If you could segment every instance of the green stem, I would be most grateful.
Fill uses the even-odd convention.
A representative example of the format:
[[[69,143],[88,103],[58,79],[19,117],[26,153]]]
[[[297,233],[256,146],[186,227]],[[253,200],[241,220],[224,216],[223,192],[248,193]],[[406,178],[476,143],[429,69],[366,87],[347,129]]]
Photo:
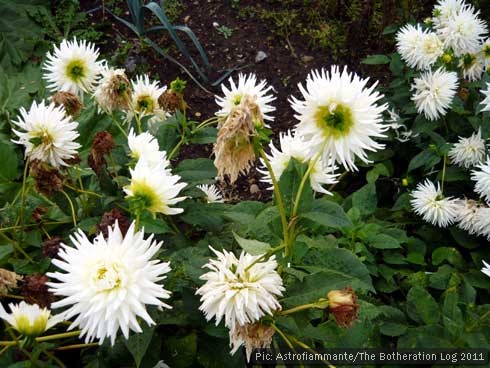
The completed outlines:
[[[116,165],[111,151],[109,154],[109,158],[111,162],[111,164],[113,168],[114,173],[116,182],[117,184],[120,188],[122,187],[121,183],[120,183],[118,178]]]
[[[140,220],[140,211],[138,211],[136,212],[135,225],[135,230],[138,231],[139,231],[140,227],[139,228]]]
[[[30,227],[35,227],[40,225],[39,223],[36,223],[32,224],[27,224],[23,225],[13,226],[2,228],[0,228],[0,233],[3,232],[13,230],[22,229]],[[44,225],[60,225],[70,223],[70,222],[61,221],[59,221],[54,222],[47,222],[41,223]]]
[[[20,219],[20,222],[23,226],[24,220],[24,212],[26,197],[26,187],[27,175],[29,164],[29,157],[27,157],[24,169],[23,176],[22,188],[21,197]]]
[[[184,134],[183,134],[181,138],[177,144],[172,150],[168,156],[168,160],[171,160],[178,150],[183,143],[185,143],[186,138]]]
[[[7,351],[10,347],[10,345],[7,345],[3,347],[0,351],[0,356]]]
[[[294,347],[290,340],[287,337],[275,324],[272,324],[271,326],[281,337],[286,343],[287,344],[289,348],[294,349]]]
[[[444,185],[446,172],[447,156],[445,153],[443,160],[443,169],[442,173],[441,188],[441,193],[444,193]]]
[[[46,349],[42,347],[41,348],[42,352],[48,357],[58,364],[59,367],[64,368],[65,368],[65,365],[57,358],[50,352]]]
[[[36,338],[36,341],[39,342],[43,342],[48,341],[65,338],[74,337],[79,336],[81,332],[80,330],[76,330],[78,331],[74,331],[56,334],[44,336]]]
[[[309,309],[314,309],[312,308],[321,309],[325,309],[328,305],[328,300],[321,300],[314,303],[311,303],[302,305],[285,310],[278,313],[280,315],[286,315],[290,314]]]
[[[78,192],[84,194],[86,194],[98,197],[98,198],[102,198],[103,196],[97,193],[90,191],[80,189],[69,185],[65,183],[64,186],[70,189]]]
[[[267,252],[259,257],[253,262],[245,268],[245,271],[249,270],[252,267],[259,262],[263,261],[263,260],[268,258],[276,252],[286,247],[286,244],[282,244],[282,245],[272,248]]]
[[[285,246],[286,244],[285,251],[285,255],[289,256],[290,253],[289,240],[288,221],[282,197],[277,179],[274,173],[270,163],[265,153],[261,147],[259,153],[265,164],[269,172],[272,181],[276,199],[279,211],[282,224],[283,232],[283,239]]]
[[[294,205],[291,217],[295,217],[297,214],[299,207],[301,196],[304,189],[304,187],[314,167],[322,154],[323,148],[315,155],[315,156],[309,163],[308,168],[304,175],[302,179],[295,198]]]
[[[112,120],[119,129],[123,134],[126,137],[128,137],[128,135],[124,129],[122,127],[117,121],[115,118],[113,113],[111,113],[111,118]]]
[[[75,227],[77,226],[76,215],[73,203],[71,199],[67,193],[63,190],[61,190],[61,193],[65,196],[69,203],[71,211],[72,216],[73,224]]]
[[[13,245],[15,249],[21,253],[29,262],[30,263],[34,264],[35,263],[33,259],[25,252],[19,243],[10,238],[2,232],[0,232],[0,236],[7,240],[7,241]]]
[[[213,117],[204,121],[194,128],[191,132],[191,134],[193,134],[201,129],[214,124],[218,121],[219,118],[217,117]]]
[[[96,347],[101,345],[98,343],[81,343],[83,344],[78,344],[68,345],[56,348],[54,350],[61,351],[69,350],[86,348],[92,347]]]
[[[306,344],[302,342],[294,337],[289,335],[286,336],[291,340],[297,345],[302,348],[309,351],[314,354],[316,354],[316,351]],[[327,367],[332,368],[337,368],[326,360],[323,360],[323,362]]]
[[[141,134],[142,132],[142,128],[141,121],[137,112],[134,112],[135,119],[137,123],[138,130],[138,134]]]

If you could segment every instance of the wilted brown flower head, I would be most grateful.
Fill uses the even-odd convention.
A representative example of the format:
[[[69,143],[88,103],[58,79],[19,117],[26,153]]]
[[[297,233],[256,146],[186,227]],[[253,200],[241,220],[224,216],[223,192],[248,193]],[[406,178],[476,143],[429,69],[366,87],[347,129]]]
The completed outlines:
[[[63,187],[64,176],[55,168],[46,163],[42,162],[38,160],[32,160],[31,163],[31,176],[35,179],[36,185],[36,189],[41,193],[47,196],[51,196],[54,192],[61,191]]]
[[[250,97],[245,97],[225,119],[220,121],[218,125],[218,132],[217,141],[214,147],[215,158],[214,163],[218,171],[218,176],[222,179],[227,175],[231,183],[235,182],[240,174],[246,174],[256,159],[253,143],[253,139],[257,134],[256,125],[263,124],[262,115],[258,106]]]
[[[57,257],[57,256],[61,243],[63,240],[60,236],[55,236],[50,239],[45,240],[42,244],[43,248],[43,255],[46,257],[53,258]]]
[[[249,362],[253,349],[266,348],[270,348],[270,347],[275,330],[271,327],[260,323],[254,323],[252,324],[247,324],[243,326],[238,326],[232,331],[230,331],[230,340],[232,347],[231,354],[235,353],[241,345],[245,345],[247,358]]]
[[[32,304],[37,304],[42,307],[49,307],[53,299],[53,295],[48,291],[48,287],[46,284],[49,280],[48,276],[36,274],[32,274],[24,277],[22,284],[21,291],[21,295],[24,296],[26,302]]]
[[[174,91],[170,89],[168,89],[159,96],[158,101],[160,107],[167,112],[173,113],[177,110],[183,111],[187,106],[185,102],[182,94]]]
[[[357,303],[357,297],[353,289],[349,286],[341,290],[334,290],[330,291],[327,295],[328,303],[329,301],[328,310],[333,314],[336,321],[339,326],[344,327],[351,327],[355,320],[357,319],[359,306]]]
[[[112,136],[109,132],[105,131],[101,131],[96,134],[93,141],[90,153],[88,157],[88,163],[91,168],[98,174],[102,168],[106,163],[104,156],[105,154],[109,154],[115,146],[114,140]]]
[[[14,272],[1,268],[0,269],[0,295],[4,295],[6,294],[12,289],[17,287],[17,282],[21,280],[22,280],[22,276],[19,275]]]
[[[32,214],[32,218],[36,221],[40,221],[42,220],[42,216],[47,213],[47,208],[43,207],[37,207],[33,210]]]
[[[129,80],[123,69],[116,69],[108,68],[103,72],[103,76],[94,94],[94,96],[100,108],[105,111],[110,112],[117,109],[128,110],[131,97],[131,89]]]
[[[63,91],[59,91],[51,96],[51,101],[57,106],[63,106],[67,114],[74,117],[78,115],[82,109],[83,105],[78,96],[70,92]]]
[[[129,228],[130,224],[128,220],[119,208],[115,208],[110,211],[103,214],[100,224],[97,224],[97,229],[100,234],[101,232],[106,239],[108,236],[108,229],[114,225],[116,221],[124,237]]]
[[[77,165],[81,163],[81,159],[79,155],[75,155],[71,158],[70,159],[66,159],[65,162],[69,167],[72,166]]]

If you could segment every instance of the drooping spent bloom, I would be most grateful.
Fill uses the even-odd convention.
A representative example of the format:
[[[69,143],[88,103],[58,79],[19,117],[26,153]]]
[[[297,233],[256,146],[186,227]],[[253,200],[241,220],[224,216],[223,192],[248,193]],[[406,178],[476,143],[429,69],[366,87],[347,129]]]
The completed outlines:
[[[422,73],[419,77],[414,79],[414,83],[411,88],[414,92],[411,99],[414,101],[419,113],[424,113],[425,117],[430,120],[435,120],[446,113],[447,109],[449,108],[456,93],[458,82],[458,78],[456,72],[448,72],[440,68],[434,72],[429,71]]]
[[[11,289],[16,288],[17,288],[18,281],[22,280],[24,278],[16,273],[3,268],[0,268],[0,296],[7,294]]]
[[[41,308],[36,304],[31,305],[23,301],[18,304],[9,303],[11,313],[7,313],[2,304],[0,302],[0,318],[7,322],[17,331],[23,336],[36,337],[42,334],[47,330],[63,320],[63,315],[52,316],[50,311],[46,308]]]
[[[154,136],[147,132],[143,132],[140,134],[136,135],[132,127],[128,136],[128,144],[130,151],[130,156],[136,160],[143,159],[147,161],[150,165],[157,164],[161,162],[167,168],[170,164],[166,157],[166,151],[160,151],[158,142]]]
[[[181,177],[177,175],[173,175],[167,168],[165,162],[161,161],[158,163],[150,163],[146,160],[140,157],[134,169],[130,169],[131,179],[130,184],[123,188],[127,198],[134,210],[139,211],[147,210],[153,214],[160,213],[168,215],[173,215],[184,212],[182,208],[169,207],[184,200],[187,197],[177,197],[182,189],[186,187],[186,183],[179,182]]]
[[[78,123],[72,120],[71,117],[66,115],[63,106],[57,107],[52,103],[47,106],[44,101],[37,104],[34,100],[28,112],[24,108],[20,108],[20,117],[14,122],[22,131],[12,130],[18,137],[18,141],[12,141],[25,146],[25,157],[31,160],[39,160],[50,164],[54,167],[67,166],[66,160],[73,158],[76,154],[81,145],[74,141],[79,135],[77,131]]]
[[[476,81],[481,79],[484,72],[484,60],[480,54],[470,54],[468,53],[463,55],[459,62],[459,66],[463,71],[463,77],[469,81]]]
[[[245,346],[247,361],[249,363],[253,349],[270,348],[275,331],[273,327],[258,323],[254,323],[252,324],[247,324],[243,326],[237,326],[234,330],[230,330],[229,335],[231,349],[230,354],[234,354],[242,345]]]
[[[149,325],[155,324],[147,311],[148,304],[158,307],[172,308],[160,300],[170,298],[170,293],[159,283],[170,270],[169,263],[152,259],[163,243],[154,240],[152,235],[144,240],[144,231],[135,231],[134,223],[130,226],[124,238],[117,223],[110,229],[106,240],[101,233],[91,242],[81,229],[70,238],[75,247],[63,244],[58,257],[51,262],[62,271],[48,273],[49,277],[58,281],[48,283],[51,292],[63,298],[52,304],[53,308],[68,307],[65,317],[68,319],[77,316],[68,329],[80,327],[86,342],[97,339],[100,344],[108,337],[113,345],[120,329],[127,340],[130,331],[143,332],[137,319],[142,319]]]
[[[475,11],[473,6],[465,4],[459,10],[448,17],[446,21],[435,25],[436,31],[439,37],[443,40],[444,48],[451,48],[455,56],[459,57],[467,53],[475,54],[479,52],[484,36],[488,30],[486,23],[479,18],[479,11]]]
[[[489,264],[484,261],[482,261],[484,265],[484,266],[481,270],[484,274],[490,277],[490,264]]]
[[[159,106],[158,98],[167,90],[166,86],[160,87],[160,86],[158,81],[150,81],[149,77],[146,73],[145,75],[136,77],[136,81],[132,81],[133,90],[130,105],[130,109],[127,116],[128,120],[132,119],[133,115],[137,113],[140,118],[146,116],[164,113]]]
[[[458,207],[458,200],[450,198],[452,197],[445,198],[442,194],[439,183],[437,187],[430,181],[427,178],[424,183],[419,183],[416,189],[411,193],[412,198],[410,202],[416,214],[422,216],[424,220],[434,225],[441,227],[446,227],[454,222],[457,215]]]
[[[400,54],[402,58],[410,67],[422,70],[428,68],[436,62],[438,58],[444,53],[442,42],[436,34],[427,30],[422,30],[419,25],[415,26],[409,24],[403,27],[397,34],[397,50]]]
[[[483,106],[484,107],[480,110],[483,111],[490,111],[490,83],[487,83],[487,87],[486,90],[481,90],[481,92],[484,96],[484,98],[481,103]]]
[[[199,309],[204,312],[205,316],[208,321],[215,317],[217,326],[223,318],[225,326],[234,332],[237,327],[256,322],[266,315],[270,315],[281,307],[276,297],[281,297],[284,289],[280,275],[276,272],[277,264],[274,256],[264,261],[259,261],[262,256],[255,256],[242,252],[238,259],[233,253],[224,250],[220,252],[210,248],[218,258],[210,260],[205,266],[209,271],[199,278],[207,282],[197,290],[196,294],[201,296],[201,305]]]
[[[203,184],[201,185],[197,185],[197,188],[201,190],[205,195],[205,199],[207,203],[223,203],[224,201],[222,195],[219,191],[219,189],[215,186],[217,185],[211,185]]]
[[[292,108],[297,112],[295,116],[299,121],[295,133],[304,138],[314,155],[322,154],[325,161],[332,157],[348,170],[358,170],[353,160],[357,157],[368,164],[367,151],[376,151],[383,148],[383,144],[378,143],[373,139],[385,137],[384,132],[389,128],[382,124],[383,119],[382,113],[388,108],[388,104],[380,105],[376,104],[383,96],[374,90],[377,84],[367,87],[368,79],[362,79],[356,74],[349,73],[345,67],[341,73],[338,66],[332,66],[331,70],[312,71],[308,76],[305,89],[300,83],[299,88],[303,96],[304,100],[292,98]]]
[[[487,157],[486,161],[475,166],[480,170],[473,170],[472,172],[471,179],[476,182],[475,185],[475,192],[479,193],[483,197],[488,201],[490,201],[490,158]]]
[[[460,137],[458,142],[454,144],[448,154],[452,162],[456,164],[461,167],[468,168],[474,166],[479,163],[482,162],[485,156],[485,140],[482,139],[481,134],[481,129],[480,129],[469,137],[468,138]]]
[[[338,325],[345,328],[352,326],[357,319],[359,306],[357,302],[357,297],[352,287],[348,286],[342,290],[333,290],[327,293],[328,305],[328,311],[332,313]]]
[[[274,118],[269,114],[275,110],[275,107],[270,104],[272,102],[276,99],[273,95],[268,93],[272,90],[272,86],[267,86],[267,82],[264,80],[257,82],[257,78],[255,74],[252,73],[247,75],[239,73],[237,85],[231,77],[229,78],[230,88],[227,88],[224,83],[221,86],[224,96],[216,96],[216,103],[220,106],[220,110],[215,114],[222,119],[226,119],[242,101],[243,98],[247,97],[250,101],[258,106],[260,111],[262,120],[265,121],[273,121]]]
[[[94,97],[98,105],[100,110],[110,113],[115,110],[119,109],[124,111],[128,110],[131,99],[131,86],[128,78],[125,73],[125,69],[115,69],[105,66],[103,70],[101,79],[94,93]]]
[[[470,234],[474,234],[478,232],[477,219],[478,212],[481,207],[479,203],[474,200],[468,199],[462,199],[457,202],[458,206],[457,214],[455,220],[455,222],[459,228],[466,231]]]
[[[301,137],[293,134],[289,131],[280,134],[280,149],[276,148],[272,142],[269,145],[271,153],[266,156],[271,165],[274,176],[278,182],[282,174],[289,164],[292,158],[302,163],[310,162],[311,157],[307,142]],[[325,185],[331,185],[337,183],[337,179],[338,174],[335,174],[336,166],[333,160],[325,161],[322,156],[316,160],[310,175],[310,185],[314,191],[331,195],[331,193],[322,186]],[[257,170],[264,175],[264,182],[271,184],[269,189],[273,189],[271,176],[265,166],[265,161],[261,159],[262,165],[266,168]]]
[[[57,106],[63,106],[67,114],[73,116],[71,117],[76,117],[80,112],[83,106],[83,105],[78,96],[70,92],[62,91],[58,91],[50,97],[51,102],[52,102]]]
[[[228,116],[224,120],[220,120],[218,124],[218,132],[216,144],[214,146],[214,153],[215,157],[214,164],[218,171],[218,177],[222,179],[227,175],[231,183],[235,182],[240,174],[245,174],[252,166],[256,159],[253,140],[257,135],[257,128],[262,128],[264,124],[259,106],[248,95],[241,98],[239,105],[235,106]]]
[[[95,89],[98,78],[103,68],[103,61],[98,61],[99,52],[92,43],[87,43],[85,40],[79,41],[75,38],[71,41],[63,40],[59,47],[55,46],[53,53],[48,52],[47,56],[47,60],[44,66],[45,73],[43,77],[48,83],[48,88],[53,91],[66,91],[79,95],[83,92],[91,92]]]

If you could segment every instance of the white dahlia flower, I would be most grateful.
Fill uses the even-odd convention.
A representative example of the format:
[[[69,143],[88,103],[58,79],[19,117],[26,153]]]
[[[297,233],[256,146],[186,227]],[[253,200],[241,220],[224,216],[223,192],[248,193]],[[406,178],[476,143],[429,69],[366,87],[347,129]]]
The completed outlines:
[[[467,53],[475,54],[479,52],[484,36],[488,31],[486,23],[478,17],[480,11],[476,11],[471,5],[465,5],[456,12],[450,15],[446,21],[439,23],[435,25],[437,33],[444,43],[444,48],[451,48],[453,51],[455,56],[459,57]]]
[[[0,318],[7,322],[17,331],[22,335],[32,337],[36,337],[42,334],[47,330],[63,320],[63,315],[52,316],[50,311],[46,308],[41,308],[36,304],[28,304],[23,301],[18,304],[9,303],[11,314],[7,313],[2,304],[0,302]]]
[[[161,213],[168,215],[173,215],[184,212],[182,208],[169,207],[179,202],[183,201],[186,197],[177,197],[179,193],[187,184],[178,181],[182,178],[177,175],[172,175],[170,171],[166,168],[166,163],[162,161],[156,164],[152,164],[140,157],[134,169],[130,169],[131,178],[130,184],[123,188],[127,198],[131,203],[135,210],[140,211],[146,210],[154,214]]]
[[[116,109],[127,110],[131,96],[130,83],[125,73],[125,69],[115,69],[105,66],[102,72],[102,76],[97,87],[94,92],[94,97],[100,110],[110,113]]]
[[[19,120],[13,122],[23,131],[12,130],[19,138],[14,142],[25,146],[25,157],[31,160],[39,160],[50,164],[54,167],[68,166],[65,160],[72,158],[77,154],[77,150],[81,147],[75,140],[79,135],[77,131],[78,123],[73,121],[70,116],[66,114],[62,106],[57,106],[53,103],[46,106],[44,100],[38,104],[34,100],[29,111],[21,107]]]
[[[415,26],[409,24],[403,27],[396,35],[397,43],[397,50],[403,59],[410,67],[418,69],[427,69],[436,62],[438,58],[442,55],[444,51],[442,42],[436,34],[427,30],[422,30],[419,25]]]
[[[490,38],[483,43],[481,49],[480,54],[483,59],[484,64],[487,71],[489,71],[490,63]]]
[[[162,242],[153,241],[153,235],[144,240],[144,231],[135,231],[135,223],[131,224],[124,238],[116,221],[114,228],[109,228],[107,240],[101,233],[91,242],[81,230],[70,238],[75,247],[64,245],[58,254],[59,259],[53,259],[52,263],[64,272],[52,272],[47,275],[59,282],[48,282],[51,292],[64,298],[52,304],[52,308],[69,307],[64,314],[67,319],[77,316],[69,328],[70,330],[78,326],[82,329],[81,336],[86,335],[86,342],[98,339],[100,344],[108,337],[114,345],[119,328],[127,340],[130,329],[136,332],[142,332],[138,319],[142,319],[149,325],[155,324],[146,309],[147,305],[172,308],[159,299],[169,299],[170,294],[159,282],[166,278],[165,274],[170,271],[169,263],[151,259],[160,249]]]
[[[438,184],[436,189],[434,184],[427,179],[424,183],[419,183],[416,189],[412,193],[412,198],[410,202],[416,214],[422,216],[425,221],[440,227],[446,227],[454,222],[459,208],[458,204],[458,200],[444,197]]]
[[[456,164],[461,167],[468,168],[475,165],[479,163],[484,160],[485,154],[485,141],[481,137],[481,130],[479,130],[467,138],[460,137],[458,143],[455,143],[449,152],[449,156],[452,162]]]
[[[223,203],[224,201],[222,195],[218,189],[215,185],[208,185],[204,184],[202,185],[197,185],[197,188],[201,190],[205,195],[205,199],[207,203]]]
[[[91,92],[95,89],[98,78],[103,69],[103,61],[98,61],[99,52],[92,43],[88,43],[85,41],[77,41],[75,37],[72,41],[63,40],[59,47],[55,46],[53,53],[48,52],[46,61],[43,68],[45,71],[43,77],[48,83],[48,88],[53,91],[65,91],[80,95],[82,91],[85,92]]]
[[[463,71],[463,77],[471,82],[476,81],[481,79],[484,72],[484,62],[483,57],[479,54],[466,54],[461,57],[459,64],[459,66]]]
[[[211,248],[218,258],[210,260],[204,267],[210,270],[199,278],[207,282],[197,290],[196,294],[201,296],[201,305],[199,309],[203,311],[207,320],[216,319],[217,326],[223,318],[226,327],[233,331],[236,327],[255,322],[281,308],[277,298],[281,296],[284,289],[281,278],[276,270],[277,264],[274,255],[265,261],[260,261],[261,256],[255,256],[242,252],[239,259],[232,253],[225,250],[219,252]]]
[[[272,168],[275,177],[278,182],[282,174],[293,158],[302,163],[309,162],[311,158],[309,149],[307,144],[301,136],[293,136],[291,132],[280,133],[280,149],[276,148],[272,142],[269,145],[271,154],[265,154]],[[310,177],[310,185],[314,191],[326,194],[332,194],[322,187],[324,185],[330,185],[338,182],[336,179],[338,175],[334,173],[337,168],[332,160],[325,162],[321,156],[316,162],[312,170]],[[257,170],[264,175],[263,182],[271,184],[270,190],[273,190],[272,180],[269,172],[266,167],[263,159],[261,159],[262,164],[265,168]]]
[[[473,200],[469,199],[466,199],[457,201],[458,207],[455,222],[459,228],[466,231],[470,234],[474,234],[478,232],[477,219],[478,213],[481,207],[479,203]]]
[[[136,77],[136,80],[132,82],[133,91],[132,92],[130,111],[128,113],[128,120],[132,119],[133,115],[136,114],[141,117],[160,114],[164,114],[163,110],[160,108],[158,100],[161,95],[165,92],[167,88],[166,86],[160,87],[159,82],[157,81],[150,81],[149,77],[146,73],[145,75]]]
[[[345,67],[341,73],[337,66],[332,66],[331,70],[312,71],[308,76],[305,89],[300,83],[299,88],[305,100],[300,100],[292,97],[292,107],[296,113],[295,117],[299,120],[295,133],[303,137],[307,145],[311,148],[313,155],[321,152],[323,159],[327,161],[331,157],[341,164],[348,170],[358,170],[354,162],[357,156],[364,162],[369,163],[366,151],[376,151],[385,147],[372,138],[386,137],[384,133],[389,127],[382,124],[383,119],[382,114],[387,108],[388,104],[380,105],[376,103],[384,96],[374,91],[377,82],[367,89],[368,79],[362,79],[356,74],[349,73]]]
[[[486,90],[481,90],[481,92],[484,96],[484,98],[481,103],[483,106],[482,110],[480,111],[490,111],[490,83],[487,83],[487,85]]]
[[[435,120],[446,113],[446,110],[449,108],[456,93],[458,82],[458,78],[456,72],[448,72],[440,68],[434,72],[428,71],[421,74],[420,77],[414,79],[414,83],[411,89],[415,91],[411,99],[414,101],[419,113],[424,113],[427,119],[431,120]]]
[[[486,275],[490,277],[490,264],[489,264],[484,261],[482,261],[484,265],[485,266],[481,269],[481,273],[482,272]]]
[[[226,118],[240,103],[244,97],[248,96],[251,102],[255,103],[259,107],[263,120],[273,121],[275,119],[269,114],[276,110],[270,103],[276,99],[272,94],[267,94],[274,88],[271,86],[267,86],[267,82],[264,80],[257,82],[257,78],[255,74],[252,73],[247,75],[240,73],[238,76],[238,84],[235,84],[233,78],[229,77],[230,88],[228,89],[223,83],[221,86],[224,97],[216,96],[216,103],[219,105],[220,109],[216,114],[219,118]]]
[[[490,241],[490,208],[482,204],[477,207],[474,217],[473,229],[476,234],[487,237]]]
[[[437,27],[443,26],[447,22],[449,18],[456,14],[467,5],[465,4],[464,0],[438,0],[437,4],[434,6],[433,13],[432,23]]]
[[[487,202],[490,201],[490,159],[487,157],[486,161],[476,166],[479,170],[473,170],[472,172],[471,179],[476,182],[474,191],[478,193],[485,198]]]
[[[156,165],[162,162],[166,169],[170,164],[166,157],[166,151],[160,151],[158,142],[154,136],[147,132],[136,135],[133,129],[131,127],[128,137],[128,144],[130,152],[130,156],[137,161],[140,159],[146,160],[150,165]]]

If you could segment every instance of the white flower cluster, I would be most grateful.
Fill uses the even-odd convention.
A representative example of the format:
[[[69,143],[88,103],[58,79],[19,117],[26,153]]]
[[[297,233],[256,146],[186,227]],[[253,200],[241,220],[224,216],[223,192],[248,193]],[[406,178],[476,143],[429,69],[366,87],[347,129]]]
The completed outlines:
[[[485,39],[488,29],[486,22],[479,18],[479,12],[471,5],[466,3],[462,0],[439,0],[433,9],[433,16],[426,25],[413,25],[409,24],[401,28],[396,37],[398,52],[409,67],[419,70],[421,74],[414,79],[412,87],[413,93],[412,98],[419,113],[423,113],[428,120],[436,120],[445,115],[451,105],[459,85],[457,69],[461,71],[464,78],[470,81],[480,80],[490,64],[490,39]],[[488,108],[488,100],[482,103]]]

